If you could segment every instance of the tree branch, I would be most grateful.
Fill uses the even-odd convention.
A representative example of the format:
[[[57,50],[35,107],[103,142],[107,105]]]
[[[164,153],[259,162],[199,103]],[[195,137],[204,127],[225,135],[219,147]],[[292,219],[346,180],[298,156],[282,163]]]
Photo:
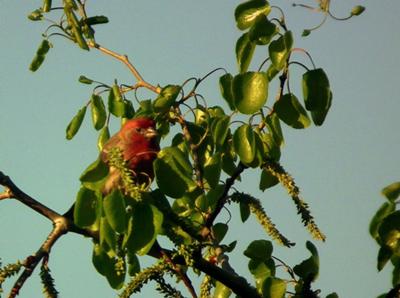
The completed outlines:
[[[108,55],[122,62],[122,63],[126,65],[138,82],[135,84],[134,89],[136,89],[142,87],[146,88],[158,94],[161,92],[161,88],[153,85],[145,81],[138,71],[129,60],[127,55],[122,55],[115,52],[104,47],[103,47],[96,43],[92,41],[88,41],[88,46],[96,49],[107,55]]]

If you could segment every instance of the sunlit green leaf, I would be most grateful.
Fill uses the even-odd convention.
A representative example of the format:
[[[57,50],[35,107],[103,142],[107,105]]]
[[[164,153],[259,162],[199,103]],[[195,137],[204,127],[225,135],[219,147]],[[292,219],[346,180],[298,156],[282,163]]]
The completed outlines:
[[[257,290],[259,290],[259,292],[262,292],[262,287],[264,283],[265,280],[270,277],[275,275],[275,265],[273,259],[269,259],[265,261],[264,261],[257,259],[250,259],[248,264],[248,268],[251,273],[254,277],[256,285]]]
[[[223,116],[219,118],[218,118],[212,123],[211,130],[214,143],[218,146],[222,146],[223,145],[228,134],[230,121],[230,117],[228,116]]]
[[[235,106],[241,113],[246,114],[252,114],[258,111],[263,107],[267,100],[268,96],[268,86],[269,84],[266,73],[260,72],[245,72],[247,73],[240,74],[234,77],[232,87],[234,99]]]
[[[250,41],[248,33],[244,33],[237,41],[236,46],[236,55],[237,61],[239,68],[240,73],[243,73],[247,71],[254,53],[255,48],[256,44],[254,42]]]
[[[94,183],[100,181],[105,178],[108,174],[108,167],[99,157],[98,159],[88,166],[79,178],[82,183]]]
[[[231,296],[232,292],[233,291],[222,283],[218,281],[217,280],[213,296],[211,297],[216,298],[228,298]]]
[[[81,187],[77,195],[74,210],[74,223],[78,226],[83,228],[90,226],[95,223],[98,215],[99,206],[101,203],[100,199],[100,195],[96,192],[92,190],[88,189],[84,187]]]
[[[281,127],[279,117],[275,114],[277,113],[271,113],[265,118],[266,122],[268,131],[269,131],[273,138],[276,144],[280,146],[283,145],[284,141],[283,135]]]
[[[162,89],[159,95],[155,100],[153,105],[156,112],[162,112],[168,110],[175,102],[181,90],[181,87],[176,85],[167,85],[166,87],[162,88]]]
[[[253,161],[255,154],[255,138],[253,129],[248,124],[244,124],[238,128],[235,132],[233,136],[233,144],[235,151],[239,156],[240,160],[245,164],[251,163]]]
[[[277,70],[281,70],[286,64],[291,50],[293,45],[293,37],[291,31],[287,31],[282,36],[275,40],[270,43],[269,48],[269,56],[273,65]]]
[[[52,2],[51,0],[43,0],[43,4],[42,8],[43,12],[49,12],[51,10]]]
[[[79,82],[81,83],[90,85],[91,84],[94,82],[92,79],[85,77],[87,76],[81,75],[78,79]]]
[[[296,97],[292,94],[284,94],[280,99],[276,101],[273,107],[274,111],[276,112],[280,120],[281,120],[291,127],[298,129],[307,128],[310,124],[310,120],[305,109],[302,106]]]
[[[114,85],[113,88],[110,89],[108,99],[108,108],[109,112],[113,114],[114,116],[119,117],[123,116],[125,112],[125,105],[120,93],[118,85]]]
[[[393,202],[399,197],[400,193],[400,182],[395,182],[391,184],[382,189],[382,193],[389,201]]]
[[[108,126],[105,126],[100,132],[99,136],[98,137],[97,146],[100,152],[101,151],[102,151],[104,144],[109,140],[110,136],[110,134]]]
[[[353,7],[351,11],[351,15],[356,16],[357,16],[363,13],[365,9],[365,7],[363,6],[358,5],[358,6]]]
[[[221,153],[217,153],[212,156],[212,157],[208,159],[204,165],[204,177],[207,182],[208,182],[209,186],[213,188],[217,186],[219,182],[221,171]]]
[[[278,278],[272,277],[268,277],[264,282],[262,287],[262,291],[263,297],[274,298],[283,298],[285,297],[286,289],[286,282],[283,280]]]
[[[103,203],[103,209],[108,222],[114,231],[121,233],[125,232],[127,225],[127,219],[125,199],[121,191],[117,189],[112,192],[105,197]]]
[[[69,140],[71,140],[75,135],[78,131],[83,121],[86,111],[87,107],[85,106],[77,112],[77,113],[73,118],[67,127],[66,132],[66,138]]]
[[[43,19],[42,9],[40,8],[41,9],[37,9],[33,11],[28,15],[28,19],[30,19],[32,21],[39,21]]]
[[[220,89],[222,96],[225,100],[232,111],[235,110],[234,101],[232,91],[232,84],[233,76],[229,73],[226,74],[220,77],[219,82]]]
[[[251,0],[243,3],[237,6],[235,10],[235,17],[237,26],[240,30],[244,30],[248,28],[255,22],[256,18],[260,15],[268,15],[271,10],[271,8],[268,2],[263,0]]]
[[[107,116],[106,111],[106,109],[104,103],[102,99],[99,95],[93,94],[92,93],[91,100],[91,109],[92,119],[93,125],[96,130],[100,130],[105,124]]]

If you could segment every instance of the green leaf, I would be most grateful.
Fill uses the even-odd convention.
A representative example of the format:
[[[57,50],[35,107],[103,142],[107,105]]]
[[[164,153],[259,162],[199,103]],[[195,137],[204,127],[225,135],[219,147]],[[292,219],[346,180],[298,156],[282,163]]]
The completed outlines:
[[[338,298],[340,297],[336,294],[338,293],[332,292],[334,293],[330,293],[330,294],[325,297],[327,298]]]
[[[45,59],[45,56],[49,50],[51,46],[50,42],[46,39],[44,39],[40,44],[32,61],[29,67],[29,69],[33,72],[34,72],[39,69]]]
[[[106,178],[108,174],[109,170],[107,165],[100,159],[102,158],[98,158],[98,159],[88,166],[79,178],[83,185],[84,185],[88,188],[95,190],[98,182],[99,183],[103,181],[102,180]]]
[[[237,26],[240,30],[244,30],[248,28],[253,25],[259,15],[268,15],[271,10],[271,8],[268,2],[263,0],[251,0],[238,5],[235,11],[235,18]]]
[[[234,102],[233,98],[232,89],[232,83],[233,77],[230,73],[226,73],[226,74],[220,77],[219,80],[219,85],[222,97],[224,98],[229,107],[232,111],[235,110]]]
[[[230,117],[228,116],[223,116],[215,119],[211,126],[211,131],[214,143],[218,146],[221,147],[224,143],[229,131]]]
[[[291,31],[287,31],[286,33],[279,38],[271,42],[269,46],[269,56],[274,67],[278,70],[279,70],[283,69],[287,62],[286,60],[287,60],[290,54],[293,44],[293,37]]]
[[[51,10],[52,2],[51,0],[43,0],[43,4],[42,8],[43,12],[49,12]]]
[[[268,68],[266,72],[268,81],[270,82],[280,71],[281,70],[276,69],[272,63]]]
[[[92,79],[85,77],[87,76],[81,75],[78,79],[79,82],[81,83],[90,85],[91,84],[94,82]]]
[[[369,232],[372,237],[373,238],[377,240],[378,238],[378,230],[380,225],[385,217],[394,211],[395,211],[395,204],[391,202],[385,202],[378,210],[375,214],[371,220],[369,227]]]
[[[43,19],[42,9],[40,8],[41,9],[37,9],[33,11],[28,15],[28,19],[30,19],[32,21],[39,21]]]
[[[235,152],[239,155],[240,160],[245,164],[251,163],[253,161],[255,154],[255,139],[254,132],[250,125],[244,124],[238,128],[235,132],[233,136],[233,144]]]
[[[310,70],[303,74],[302,85],[303,91],[303,95],[306,109],[310,111],[316,110],[319,111],[325,111],[329,107],[332,95],[331,94],[329,80],[326,74],[323,69],[319,68],[318,69]]]
[[[135,115],[135,111],[132,102],[128,100],[124,99],[123,104],[124,102],[124,116],[123,114],[124,119],[132,119]]]
[[[273,138],[276,144],[280,146],[284,144],[284,139],[281,127],[279,117],[275,114],[277,113],[271,113],[265,118],[266,122],[268,131],[269,131]]]
[[[258,129],[256,128],[254,135],[255,143],[255,154],[252,162],[248,164],[249,167],[256,168],[260,166],[264,161],[266,156],[265,153],[264,147],[265,148]]]
[[[299,264],[293,267],[293,271],[296,272],[294,273],[304,280],[314,281],[317,277],[319,272],[319,259],[318,252],[315,246],[309,241],[307,241],[306,244],[307,249],[310,251],[311,255],[309,258],[303,261]]]
[[[169,110],[169,109],[175,102],[181,90],[181,87],[176,85],[167,85],[167,86],[163,88],[158,96],[155,100],[153,106],[155,111],[158,112],[163,112]]]
[[[316,126],[321,126],[325,120],[325,119],[330,108],[332,103],[332,100],[333,96],[331,91],[330,94],[328,101],[328,104],[326,108],[324,109],[319,110],[315,110],[311,111],[312,120]]]
[[[247,71],[254,53],[255,48],[256,44],[251,41],[250,41],[248,33],[244,33],[237,41],[236,46],[236,55],[237,61],[239,68],[239,73],[243,73]]]
[[[249,38],[250,40],[258,45],[265,45],[269,44],[271,40],[279,31],[278,27],[276,25],[269,21],[265,15],[262,15],[258,16],[255,22],[252,26],[249,31]]]
[[[274,259],[265,260],[267,261],[262,261],[258,259],[250,259],[250,260],[248,264],[248,268],[251,273],[254,277],[256,285],[257,290],[261,293],[263,289],[263,285],[266,279],[270,277],[275,275],[275,264],[273,260]]]
[[[202,194],[197,197],[195,201],[195,205],[198,209],[199,210],[203,212],[208,213],[212,212],[214,210],[218,200],[221,196],[224,190],[224,186],[220,185],[219,185],[214,188],[210,189],[206,195]]]
[[[384,195],[389,201],[393,202],[399,197],[400,193],[400,182],[395,182],[391,184],[382,189],[382,195]]]
[[[98,137],[97,146],[100,152],[102,151],[103,147],[108,140],[109,140],[110,136],[110,134],[108,126],[105,126],[100,132],[99,136]]]
[[[86,111],[87,107],[85,106],[77,112],[77,113],[73,118],[69,124],[66,130],[66,139],[71,140],[75,135],[78,131],[83,121]]]
[[[95,25],[108,23],[109,21],[107,17],[103,15],[99,16],[95,16],[89,17],[84,20],[86,24],[91,26]]]
[[[110,90],[108,98],[108,108],[109,112],[113,114],[114,116],[119,117],[123,116],[125,113],[125,105],[121,95],[119,89],[118,85],[114,85]]]
[[[266,73],[260,72],[247,72],[235,76],[232,83],[232,87],[234,99],[235,106],[241,113],[246,114],[252,114],[256,112],[262,108],[266,102],[268,97],[268,84],[269,84]]]
[[[130,219],[129,218],[128,230],[123,242],[123,246],[127,248],[130,252],[135,252],[139,255],[143,255],[147,253],[155,242],[157,236],[160,232],[162,227],[163,218],[163,214],[154,206],[150,204],[138,204],[133,207],[133,213]]]
[[[392,257],[394,253],[392,249],[391,248],[386,246],[381,246],[378,253],[377,263],[377,267],[378,271],[381,271],[387,263]]]
[[[131,277],[140,272],[140,263],[138,258],[135,253],[131,253],[129,250],[127,253],[128,272],[128,273]]]
[[[99,207],[101,203],[101,199],[98,193],[82,186],[78,192],[75,204],[74,211],[74,223],[79,227],[84,228],[90,226],[95,223],[98,216]]]
[[[267,261],[271,258],[273,249],[272,243],[270,241],[264,240],[256,240],[252,242],[251,242],[244,252],[245,256],[251,259],[263,261]]]
[[[226,234],[228,230],[228,225],[223,223],[216,223],[212,228],[213,234],[215,238],[216,243],[220,243],[222,241]]]
[[[242,199],[239,204],[240,210],[240,214],[242,222],[246,222],[250,215],[250,208],[247,202],[244,202]]]
[[[302,36],[304,37],[309,36],[311,34],[311,30],[307,29],[305,29],[304,31],[303,29]]]
[[[196,186],[195,182],[192,179],[192,167],[186,156],[176,147],[167,147],[162,149],[154,163],[154,169],[157,183],[160,189],[167,195],[173,198],[179,198],[187,191],[193,190]]]
[[[92,260],[93,264],[95,268],[101,275],[105,276],[106,272],[107,272],[112,269],[113,263],[111,258],[99,243],[95,243],[93,247]]]
[[[123,195],[119,189],[116,189],[105,197],[103,203],[103,209],[108,222],[114,231],[118,233],[124,233],[127,227],[127,217],[125,199]]]
[[[222,283],[218,281],[217,280],[215,287],[214,293],[212,297],[215,298],[228,298],[231,296],[232,292],[233,291]]]
[[[91,100],[91,109],[92,119],[93,125],[96,130],[99,130],[105,126],[107,116],[106,111],[106,109],[103,100],[99,95],[93,94],[92,93]]]
[[[354,16],[358,16],[364,12],[365,8],[366,7],[362,6],[358,5],[358,6],[353,7],[351,11],[351,15]]]
[[[209,158],[204,165],[204,177],[205,179],[208,183],[211,188],[213,188],[217,186],[219,182],[221,171],[221,153],[216,153]]]
[[[381,246],[385,246],[393,252],[400,255],[400,209],[391,213],[384,218],[383,219],[378,229],[378,233],[380,240]]]
[[[274,298],[283,298],[285,297],[286,289],[286,282],[283,280],[278,278],[272,277],[270,277],[265,280],[263,285],[262,287],[262,291],[263,297]]]
[[[279,161],[281,154],[279,145],[275,143],[273,136],[269,133],[262,133],[261,135],[264,146],[265,156],[273,160],[278,161]]]
[[[310,120],[305,109],[302,106],[299,101],[294,95],[289,93],[284,95],[278,100],[274,104],[273,108],[280,120],[281,120],[291,127],[298,129],[302,129],[308,127],[310,124]]]
[[[259,185],[259,189],[262,191],[266,191],[265,190],[274,186],[279,183],[279,182],[278,178],[273,175],[268,171],[264,169],[262,171]]]
[[[102,216],[100,220],[100,227],[99,231],[100,243],[102,246],[104,250],[109,251],[111,250],[114,254],[115,253],[117,245],[117,236],[115,232],[110,225],[106,217]]]

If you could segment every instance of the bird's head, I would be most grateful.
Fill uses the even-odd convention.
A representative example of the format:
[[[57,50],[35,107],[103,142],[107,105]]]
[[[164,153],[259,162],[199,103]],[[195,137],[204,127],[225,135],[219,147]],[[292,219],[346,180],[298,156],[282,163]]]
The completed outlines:
[[[120,132],[122,137],[125,139],[131,140],[133,138],[137,139],[143,138],[147,140],[152,140],[157,137],[156,124],[154,120],[150,118],[145,117],[135,118],[136,119],[129,120],[124,124]]]

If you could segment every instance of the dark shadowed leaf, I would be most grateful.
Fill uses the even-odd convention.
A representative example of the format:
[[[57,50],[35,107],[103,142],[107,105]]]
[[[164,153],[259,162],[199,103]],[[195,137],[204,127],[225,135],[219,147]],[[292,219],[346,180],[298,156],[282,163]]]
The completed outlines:
[[[262,15],[258,16],[255,22],[252,26],[249,31],[249,39],[259,45],[267,45],[271,40],[279,31],[278,27],[273,23],[269,21],[265,15]]]
[[[273,107],[274,111],[276,112],[280,120],[281,120],[291,127],[298,129],[307,128],[310,124],[310,120],[305,109],[302,106],[296,97],[292,94],[284,94],[280,99],[276,101]]]
[[[372,237],[377,240],[378,240],[378,230],[380,225],[385,217],[394,211],[395,211],[395,204],[391,202],[385,202],[378,210],[373,217],[370,223],[369,228],[369,232]]]
[[[277,178],[268,171],[264,169],[262,170],[259,186],[260,190],[264,191],[269,188],[274,186],[279,183],[279,182],[278,178]]]
[[[309,241],[307,241],[306,244],[307,249],[310,251],[311,255],[309,258],[303,261],[299,264],[293,267],[293,270],[296,274],[297,275],[304,280],[308,280],[313,281],[317,278],[319,271],[319,259],[318,252],[315,246]]]
[[[272,243],[270,241],[264,240],[256,240],[252,242],[251,242],[244,252],[244,255],[249,258],[252,259],[263,261],[268,261],[271,257],[273,249]]]

